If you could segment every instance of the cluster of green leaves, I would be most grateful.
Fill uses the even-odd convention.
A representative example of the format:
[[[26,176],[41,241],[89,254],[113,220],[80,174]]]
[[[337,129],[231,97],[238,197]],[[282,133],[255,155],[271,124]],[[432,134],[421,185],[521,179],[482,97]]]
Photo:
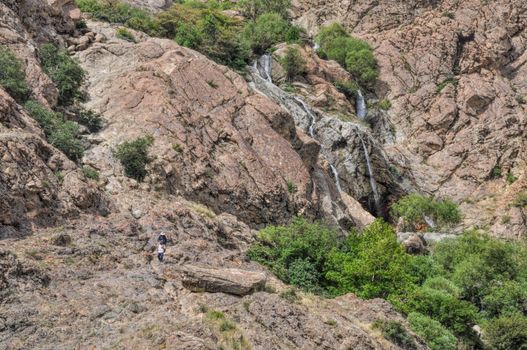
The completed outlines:
[[[75,161],[83,157],[84,148],[79,138],[79,127],[77,123],[65,120],[62,115],[47,109],[35,101],[30,100],[25,103],[25,108],[30,115],[36,120],[43,129],[49,143],[59,149],[71,159]]]
[[[7,47],[1,46],[0,49],[0,86],[17,101],[23,103],[29,98],[31,92],[25,80],[25,72],[21,60],[16,57]]]
[[[336,61],[348,70],[357,80],[361,86],[368,88],[372,88],[378,76],[378,70],[376,61],[371,46],[366,41],[355,38],[349,35],[341,24],[334,23],[330,25],[322,28],[316,38],[320,46],[318,53],[322,58],[332,59]]]
[[[152,15],[146,11],[140,9],[114,0],[76,0],[76,3],[80,10],[84,12],[89,13],[96,19],[113,23],[120,23],[130,28],[142,31],[150,35],[158,35],[159,25]]]
[[[449,199],[437,200],[431,197],[425,196],[418,194],[411,194],[402,198],[391,207],[391,212],[394,218],[403,218],[407,229],[416,230],[422,227],[426,227],[425,217],[431,218],[439,228],[459,223],[461,220],[461,213],[457,205]]]
[[[71,104],[76,98],[80,97],[80,88],[85,78],[85,73],[76,60],[75,60],[68,54],[67,50],[57,48],[51,44],[45,44],[40,47],[40,55],[42,60],[42,64],[45,72],[52,80],[56,86],[59,92],[59,103],[65,106]]]
[[[144,11],[118,1],[88,0],[76,0],[77,4],[82,11],[90,13],[97,19],[120,24],[130,28],[143,31],[150,35],[174,39],[178,44],[197,50],[219,63],[240,70],[245,67],[251,55],[251,50],[258,54],[265,52],[273,45],[279,42],[286,41],[290,42],[298,40],[300,36],[300,29],[292,25],[289,20],[287,14],[290,4],[290,0],[247,0],[241,1],[238,7],[249,19],[245,22],[227,15],[222,11],[235,5],[224,1],[208,1],[186,0],[175,3],[168,9],[154,16]],[[120,29],[118,35],[123,38],[132,41],[132,36]]]
[[[527,338],[527,248],[524,243],[502,241],[469,231],[455,239],[446,240],[432,246],[430,256],[409,256],[397,241],[393,228],[381,221],[376,221],[360,233],[351,233],[346,239],[319,223],[312,224],[298,218],[289,226],[268,227],[262,230],[248,253],[250,258],[266,266],[282,280],[308,291],[330,296],[335,296],[351,292],[365,298],[381,297],[387,299],[401,312],[407,315],[412,330],[424,339],[432,350],[454,350],[459,346],[480,349],[483,345],[472,328],[477,323],[485,328],[485,342],[490,348],[503,349],[512,349]],[[395,325],[385,325],[387,339],[397,332]],[[396,343],[407,344],[404,336],[400,339],[390,339]],[[518,330],[512,326],[519,323]]]
[[[307,71],[306,66],[306,61],[302,56],[298,48],[293,46],[288,46],[286,53],[282,60],[281,64],[285,71],[288,81],[292,81],[296,77],[305,75]]]
[[[151,160],[148,156],[148,148],[152,145],[154,140],[152,136],[144,136],[131,141],[122,143],[117,148],[115,155],[120,161],[124,168],[125,175],[140,182],[143,181],[147,174],[146,166]]]
[[[126,28],[122,27],[123,28],[119,28],[116,33],[117,33],[117,37],[118,37],[124,40],[134,43],[136,42],[136,40],[133,34]]]

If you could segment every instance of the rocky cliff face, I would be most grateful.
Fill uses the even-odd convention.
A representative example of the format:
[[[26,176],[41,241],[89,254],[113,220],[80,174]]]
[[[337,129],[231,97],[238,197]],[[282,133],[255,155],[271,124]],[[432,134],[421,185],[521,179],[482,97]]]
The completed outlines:
[[[515,195],[525,187],[526,106],[527,83],[525,72],[527,33],[527,5],[522,1],[483,2],[474,0],[454,1],[323,1],[297,0],[295,4],[296,21],[314,35],[320,26],[335,21],[343,23],[351,32],[373,44],[380,69],[380,79],[375,90],[378,97],[390,99],[393,107],[388,111],[388,117],[396,128],[396,143],[385,148],[393,164],[403,170],[406,177],[412,179],[418,189],[440,196],[450,197],[459,202],[466,216],[465,226],[478,225],[490,228],[496,235],[517,236],[527,231],[519,209],[510,206]],[[508,173],[519,180],[511,184],[505,181]]]
[[[10,349],[33,348],[216,349],[220,346],[236,349],[398,349],[370,327],[377,318],[396,320],[407,326],[403,318],[382,300],[363,301],[351,295],[329,300],[292,291],[255,263],[247,261],[245,253],[255,234],[254,228],[267,223],[286,223],[294,214],[325,218],[337,225],[354,216],[364,224],[372,219],[353,198],[339,194],[319,155],[321,146],[296,125],[293,116],[265,97],[252,91],[241,76],[193,51],[166,40],[148,38],[142,33],[133,33],[139,43],[133,44],[116,38],[116,27],[90,21],[88,30],[77,31],[73,21],[79,14],[69,1],[42,2],[26,0],[0,3],[0,44],[8,46],[24,63],[33,97],[45,106],[56,107],[58,91],[42,70],[37,46],[48,41],[70,49],[87,72],[87,106],[102,114],[107,123],[102,131],[84,138],[89,147],[82,162],[100,171],[101,180],[88,180],[78,166],[46,142],[42,130],[6,92],[0,91],[0,348]],[[125,177],[112,152],[119,143],[144,135],[156,137],[150,152],[149,176],[143,184]],[[158,232],[167,231],[170,242],[165,266],[152,260]],[[343,108],[354,108],[343,99]]]

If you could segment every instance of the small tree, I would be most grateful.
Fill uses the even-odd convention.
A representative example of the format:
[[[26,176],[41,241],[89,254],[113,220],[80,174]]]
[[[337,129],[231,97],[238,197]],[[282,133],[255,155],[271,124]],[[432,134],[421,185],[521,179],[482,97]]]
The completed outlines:
[[[437,321],[419,313],[410,313],[408,316],[408,321],[410,324],[412,330],[419,336],[426,341],[431,350],[456,350],[457,340],[455,336]]]
[[[146,166],[151,160],[148,156],[148,148],[152,145],[154,140],[152,136],[147,136],[135,139],[134,141],[126,142],[118,146],[116,156],[124,167],[125,175],[140,182],[143,181],[147,174]]]
[[[29,97],[31,92],[25,80],[25,73],[21,61],[6,47],[0,47],[0,86],[6,90],[16,101],[24,103]]]
[[[288,11],[291,6],[291,0],[242,0],[239,2],[239,6],[244,16],[253,20],[263,14],[271,12],[276,13],[283,17],[285,19],[289,17]]]
[[[85,73],[78,63],[70,56],[66,50],[56,48],[53,44],[45,44],[40,47],[40,53],[42,60],[44,70],[56,85],[59,91],[59,104],[68,105],[72,103],[74,99],[80,96],[80,88],[85,78]]]
[[[298,48],[289,46],[287,49],[286,53],[281,62],[283,67],[286,72],[287,79],[290,81],[299,76],[306,74],[307,70],[306,66],[306,62],[302,56]]]
[[[501,350],[524,349],[527,342],[527,318],[518,314],[513,316],[496,319],[490,322],[487,327],[485,327],[484,339],[488,348],[494,350]]]

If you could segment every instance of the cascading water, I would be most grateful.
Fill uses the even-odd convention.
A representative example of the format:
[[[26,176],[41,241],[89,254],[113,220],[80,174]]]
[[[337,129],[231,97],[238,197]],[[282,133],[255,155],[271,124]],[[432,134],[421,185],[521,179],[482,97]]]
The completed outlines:
[[[309,121],[305,127],[312,138],[316,139],[315,134],[316,120],[316,113],[309,107],[307,103],[300,98],[289,94],[274,84],[271,79],[272,69],[271,63],[272,59],[270,55],[264,55],[253,64],[253,75],[254,83],[252,83],[253,88],[278,103],[282,106],[297,119],[301,122]],[[330,167],[334,177],[336,186],[339,192],[342,192],[338,171],[334,165],[330,163]],[[324,155],[327,161],[329,159]]]
[[[315,138],[314,134],[314,130],[316,122],[316,118],[314,113],[313,112],[305,102],[301,99],[295,96],[294,99],[300,104],[302,108],[310,118],[311,120],[308,131],[310,136],[313,138]]]
[[[378,191],[376,182],[368,150],[366,145],[362,137],[359,135],[360,140],[362,145],[366,161],[369,176],[370,184],[374,198],[375,208],[379,214],[381,211],[381,198]]]
[[[253,66],[258,72],[261,77],[270,83],[272,83],[272,56],[268,54],[264,54],[260,58],[256,60]]]
[[[332,171],[333,175],[335,179],[335,183],[338,191],[341,192],[342,192],[341,183],[340,185],[340,180],[339,176],[338,171],[334,165],[332,164],[330,164],[330,167]]]
[[[356,109],[357,117],[362,120],[366,119],[367,113],[367,109],[365,100],[360,89],[358,91],[357,89],[356,100]]]

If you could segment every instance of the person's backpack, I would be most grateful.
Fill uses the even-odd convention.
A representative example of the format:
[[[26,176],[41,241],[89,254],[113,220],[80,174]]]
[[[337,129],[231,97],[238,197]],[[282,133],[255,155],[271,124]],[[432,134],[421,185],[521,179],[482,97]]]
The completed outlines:
[[[166,245],[167,243],[167,239],[166,235],[160,235],[158,238],[159,243],[163,245]]]

